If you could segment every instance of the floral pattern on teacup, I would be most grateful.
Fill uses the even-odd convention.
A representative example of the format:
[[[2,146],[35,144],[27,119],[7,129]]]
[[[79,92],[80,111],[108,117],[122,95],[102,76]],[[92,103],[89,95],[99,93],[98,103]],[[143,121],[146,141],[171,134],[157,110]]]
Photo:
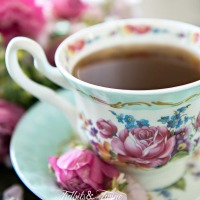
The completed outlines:
[[[197,32],[197,33],[192,34],[192,40],[194,44],[199,44],[200,46],[200,33]]]
[[[200,45],[200,33],[195,31],[191,32],[192,33],[188,32],[173,31],[168,29],[164,27],[154,27],[150,25],[146,24],[136,24],[138,25],[132,24],[124,24],[126,25],[121,25],[116,27],[113,29],[109,30],[108,34],[104,32],[100,34],[98,34],[93,37],[89,36],[87,37],[81,38],[72,42],[72,43],[67,45],[67,55],[73,56],[80,52],[83,48],[87,46],[92,44],[101,39],[108,38],[110,38],[121,35],[130,36],[140,35],[142,36],[146,34],[168,34],[180,39],[185,39],[192,43],[193,44]]]
[[[106,161],[120,165],[126,164],[141,168],[154,168],[163,166],[169,162],[189,155],[189,153],[194,151],[199,143],[200,138],[198,133],[200,126],[200,112],[196,119],[195,116],[188,116],[187,111],[191,104],[188,104],[175,110],[172,115],[162,116],[157,120],[158,126],[153,126],[148,119],[138,119],[133,115],[121,113],[117,113],[111,110],[110,112],[115,116],[115,122],[107,119],[98,119],[94,124],[91,119],[87,120],[84,116],[84,114],[81,114],[81,118],[84,122],[82,127],[84,131],[90,134],[91,138],[91,143],[95,151]],[[123,126],[119,126],[120,123]]]

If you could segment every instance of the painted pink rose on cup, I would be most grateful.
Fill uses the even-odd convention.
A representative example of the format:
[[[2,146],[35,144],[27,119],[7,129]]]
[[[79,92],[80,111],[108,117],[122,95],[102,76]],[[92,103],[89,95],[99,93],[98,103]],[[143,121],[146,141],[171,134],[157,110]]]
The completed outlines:
[[[16,36],[24,36],[29,37],[35,39],[37,38],[43,29],[46,21],[43,11],[42,7],[36,4],[35,0],[1,0],[0,9],[0,33],[3,35],[5,43],[7,44],[10,40],[11,39]]]
[[[80,0],[52,0],[53,11],[54,13],[57,18],[68,19],[72,19],[80,16],[87,7],[87,5]]]
[[[195,124],[195,128],[199,130],[200,132],[200,113],[199,113],[196,120]]]
[[[152,168],[166,164],[170,160],[172,152],[173,152],[175,144],[175,136],[170,137],[170,133],[167,127],[156,127],[150,126],[152,127],[133,128],[130,132],[126,129],[120,132],[119,137],[114,137],[111,142],[112,150],[117,154],[120,161],[132,164],[135,164],[142,167],[148,168]]]
[[[95,153],[87,149],[83,150],[78,149],[74,149],[69,151],[60,157],[59,158],[55,157],[49,157],[49,163],[54,172],[57,179],[59,186],[66,190],[71,192],[76,191],[81,193],[90,191],[95,192],[99,190],[105,190],[108,183],[110,181],[115,177],[117,178],[119,175],[119,171],[112,166],[102,161],[97,157]]]
[[[104,138],[111,138],[116,134],[118,130],[115,124],[110,121],[112,120],[108,120],[100,119],[96,122],[97,127],[99,130],[100,135]]]

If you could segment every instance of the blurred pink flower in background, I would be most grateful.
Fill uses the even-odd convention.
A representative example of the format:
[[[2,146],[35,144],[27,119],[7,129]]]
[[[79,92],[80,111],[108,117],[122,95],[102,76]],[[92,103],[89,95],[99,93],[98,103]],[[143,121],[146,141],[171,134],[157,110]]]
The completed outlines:
[[[100,23],[104,21],[106,17],[106,14],[100,6],[90,5],[88,5],[88,8],[85,13],[84,11],[81,17],[81,21],[82,20],[89,26],[94,25],[98,23]]]
[[[43,8],[41,6],[37,5],[35,1],[33,0],[0,0],[0,33],[2,33],[4,40],[6,44],[10,41],[9,40],[16,36],[24,36],[36,39],[42,31],[45,25],[46,20],[43,12]]]
[[[3,200],[21,200],[25,199],[23,197],[24,192],[22,187],[19,185],[16,184],[6,189],[3,193]]]
[[[134,180],[134,178],[128,175],[126,177],[128,184],[126,188],[126,192],[128,197],[128,200],[147,200],[149,199],[148,196],[147,192],[144,189],[139,183]]]
[[[9,152],[9,146],[11,137],[14,129],[17,123],[23,114],[24,113],[24,109],[23,109],[17,105],[6,101],[4,100],[0,100],[0,162],[2,162],[8,154]]]
[[[122,5],[122,1],[120,0],[114,0],[114,2],[111,10],[110,11],[110,15],[117,19],[128,18],[133,17],[132,8],[131,4],[128,1],[124,1],[123,3],[123,7]]]
[[[89,150],[85,149],[84,150],[78,149],[72,149],[58,158],[56,157],[50,157],[49,162],[50,166],[53,170],[57,179],[57,183],[64,189],[68,191],[76,191],[81,193],[91,191],[95,193],[98,190],[105,190],[110,180],[111,183],[113,178],[117,178],[119,175],[119,171],[112,166],[102,161],[97,157],[95,153]]]
[[[80,16],[87,7],[87,4],[84,3],[80,0],[52,0],[53,13],[54,13],[57,18],[66,19],[72,19]]]

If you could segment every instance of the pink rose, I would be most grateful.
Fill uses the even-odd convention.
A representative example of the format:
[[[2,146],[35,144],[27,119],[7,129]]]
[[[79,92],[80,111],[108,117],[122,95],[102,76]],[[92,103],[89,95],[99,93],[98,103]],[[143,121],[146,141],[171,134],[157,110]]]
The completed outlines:
[[[198,129],[199,132],[200,130],[200,113],[199,113],[196,120],[195,125],[194,125],[196,129]]]
[[[95,192],[98,190],[105,190],[108,183],[110,181],[115,177],[117,178],[119,175],[119,171],[112,166],[107,164],[102,161],[96,156],[94,152],[87,150],[74,149],[69,151],[60,157],[59,158],[55,157],[50,157],[49,162],[54,172],[57,179],[57,183],[64,189],[71,192],[76,191],[81,193],[90,191]]]
[[[97,127],[100,131],[100,135],[104,138],[110,138],[117,133],[118,130],[116,126],[109,120],[107,121],[103,119],[99,119],[96,123]]]
[[[72,19],[80,16],[87,7],[87,5],[80,0],[52,0],[53,11],[54,13],[57,18],[68,19]]]
[[[2,162],[5,158],[6,156],[9,152],[9,146],[11,137],[14,129],[17,123],[23,114],[24,112],[24,110],[20,107],[12,103],[8,102],[4,100],[0,100],[0,162]]]
[[[36,39],[41,32],[45,24],[45,19],[42,8],[36,4],[34,0],[0,0],[0,33],[2,33],[4,40],[6,44],[10,41],[9,40],[16,36],[26,36],[31,38]]]
[[[112,150],[117,154],[120,161],[138,165],[144,167],[148,168],[152,168],[166,164],[169,160],[174,149],[175,143],[175,136],[171,137],[169,130],[165,127],[155,127],[148,127],[136,128],[132,129],[130,133],[127,129],[120,132],[118,137],[113,138],[111,142]]]

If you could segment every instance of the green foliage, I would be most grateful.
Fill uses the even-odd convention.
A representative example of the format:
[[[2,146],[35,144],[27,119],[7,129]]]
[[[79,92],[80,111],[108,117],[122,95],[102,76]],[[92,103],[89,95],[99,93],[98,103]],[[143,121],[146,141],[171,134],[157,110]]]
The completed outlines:
[[[180,190],[185,191],[186,186],[186,182],[184,178],[182,178],[180,179],[169,188],[175,188]]]
[[[37,99],[33,97],[30,93],[27,92],[23,89],[17,84],[15,83],[9,75],[5,66],[5,49],[1,41],[0,42],[0,98],[19,104],[25,108],[29,108],[31,105],[37,101]],[[18,58],[24,72],[33,80],[37,82],[47,86],[53,89],[57,89],[60,88],[47,79],[34,68],[33,64],[33,60],[31,56],[26,52],[20,51],[18,55]]]
[[[171,161],[176,161],[189,155],[190,154],[186,151],[180,151],[178,152],[172,157]]]

